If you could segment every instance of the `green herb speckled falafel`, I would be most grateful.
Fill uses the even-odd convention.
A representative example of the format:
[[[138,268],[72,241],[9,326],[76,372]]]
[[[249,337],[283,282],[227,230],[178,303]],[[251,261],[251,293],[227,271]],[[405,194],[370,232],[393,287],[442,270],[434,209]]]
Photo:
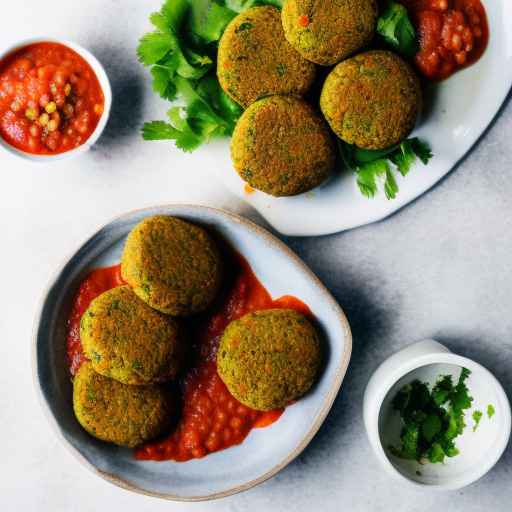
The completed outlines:
[[[231,146],[232,159],[236,170],[242,178],[253,187],[273,196],[292,196],[311,190],[326,180],[335,163],[335,150],[331,135],[324,120],[303,100],[288,96],[271,96],[256,102],[247,109],[239,120],[233,134]]]
[[[159,386],[129,386],[101,375],[94,371],[92,365],[86,362],[80,368],[74,378],[73,387],[73,406],[76,418],[85,430],[93,436],[101,440],[123,446],[134,447],[159,435],[171,426],[175,412],[174,400],[170,394]]]
[[[321,348],[318,334],[308,319],[294,310],[274,309],[250,313],[229,324],[222,336],[217,355],[217,362],[219,375],[233,396],[242,403],[254,409],[263,411],[283,407],[302,396],[311,388],[317,376],[321,362]]]
[[[136,294],[154,309],[175,316],[186,316],[200,312],[207,308],[214,299],[220,287],[223,273],[220,253],[213,239],[203,228],[176,218],[162,215],[145,219],[132,230],[127,239],[122,257],[121,271],[123,279],[131,286]]]
[[[324,0],[320,2],[315,0],[285,0],[282,11],[282,19],[285,35],[290,44],[307,59],[315,63],[326,66],[334,65],[371,42],[375,33],[377,18],[377,5],[375,0]]]
[[[93,300],[81,319],[80,336],[85,355],[91,360],[95,371],[125,384],[140,385],[164,381],[176,378],[182,367],[185,353],[183,329],[177,321],[154,310],[136,296],[129,286],[121,286],[105,292]]]
[[[334,132],[345,142],[367,149],[384,149],[400,142],[409,135],[414,127],[422,105],[422,95],[419,80],[410,66],[398,56],[388,51],[370,51],[353,57],[338,64],[326,79],[322,92],[320,102],[322,111]]]
[[[249,9],[232,20],[226,29],[219,43],[217,73],[220,85],[229,96],[245,108],[258,99],[275,94],[291,94],[302,96],[310,89],[315,77],[315,66],[304,58],[289,44],[284,35],[280,11],[272,6],[263,6]]]

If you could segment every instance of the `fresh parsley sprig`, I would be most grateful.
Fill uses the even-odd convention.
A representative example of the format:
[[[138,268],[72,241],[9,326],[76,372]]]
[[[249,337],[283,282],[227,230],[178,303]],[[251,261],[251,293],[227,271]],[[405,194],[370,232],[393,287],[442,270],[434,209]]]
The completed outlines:
[[[403,141],[399,144],[383,150],[367,150],[339,141],[340,152],[347,167],[356,173],[358,186],[362,194],[369,198],[374,198],[378,191],[378,182],[383,180],[385,196],[389,199],[395,199],[399,190],[393,171],[396,169],[402,176],[407,176],[418,157],[423,164],[427,165],[433,155],[428,144],[417,138],[411,138]]]

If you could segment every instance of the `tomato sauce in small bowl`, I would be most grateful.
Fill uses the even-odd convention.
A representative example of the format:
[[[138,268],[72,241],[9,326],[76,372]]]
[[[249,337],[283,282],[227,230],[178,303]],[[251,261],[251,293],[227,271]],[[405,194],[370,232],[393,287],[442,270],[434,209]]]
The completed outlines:
[[[30,40],[9,50],[0,57],[0,144],[12,153],[30,160],[43,161],[51,158],[75,155],[88,149],[101,135],[109,116],[112,98],[110,83],[104,69],[94,56],[74,43],[51,40]]]

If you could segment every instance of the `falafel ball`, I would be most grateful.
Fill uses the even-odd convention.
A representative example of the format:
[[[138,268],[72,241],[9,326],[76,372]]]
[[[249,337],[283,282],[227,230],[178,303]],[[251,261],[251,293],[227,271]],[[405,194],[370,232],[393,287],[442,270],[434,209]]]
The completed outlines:
[[[118,445],[132,448],[159,435],[171,426],[175,412],[174,400],[170,394],[159,386],[129,386],[103,376],[93,370],[92,364],[87,362],[82,364],[74,378],[73,387],[73,408],[78,421],[87,432],[98,439]]]
[[[183,329],[177,321],[154,310],[136,296],[129,286],[121,286],[105,292],[93,300],[81,319],[80,336],[85,355],[89,358],[95,371],[125,384],[138,385],[167,381],[176,377],[182,368],[185,354]]]
[[[283,407],[302,396],[311,388],[317,376],[321,361],[321,348],[318,334],[308,319],[294,310],[274,309],[250,313],[229,324],[221,339],[217,355],[217,363],[219,375],[233,396],[243,404],[254,409],[264,411]]]
[[[282,21],[286,37],[290,44],[306,59],[320,65],[331,66],[346,58],[371,42],[375,34],[377,18],[377,4],[375,0],[322,0],[321,2],[312,0],[285,0],[282,11]]]
[[[410,66],[400,57],[390,51],[370,51],[353,57],[338,64],[326,79],[322,92],[320,101],[321,109],[334,132],[344,141],[365,149],[384,149],[398,143],[408,136],[414,127],[422,105],[422,95],[419,80]]]
[[[243,179],[254,188],[276,197],[297,195],[315,188],[327,179],[335,163],[335,150],[332,138],[325,122],[305,101],[289,96],[271,96],[256,102],[247,109],[239,120],[234,131],[231,146],[231,154],[235,169]]]
[[[231,98],[245,108],[258,99],[272,94],[291,94],[302,96],[310,89],[315,77],[315,66],[304,58],[289,44],[284,35],[280,12],[277,8],[269,6],[251,8],[235,17],[227,27],[219,43],[217,73],[221,87]]]
[[[161,312],[175,316],[187,316],[203,311],[212,303],[220,287],[223,273],[221,256],[216,244],[210,235],[201,227],[170,216],[158,215],[144,220],[137,225],[128,236],[122,257],[121,271],[122,277],[133,289],[136,294],[151,307]]]

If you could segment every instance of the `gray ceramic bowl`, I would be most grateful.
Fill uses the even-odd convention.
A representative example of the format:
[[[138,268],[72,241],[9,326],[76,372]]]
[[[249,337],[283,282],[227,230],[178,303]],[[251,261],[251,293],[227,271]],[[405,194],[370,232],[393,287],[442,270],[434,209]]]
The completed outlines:
[[[110,482],[132,491],[168,499],[192,501],[218,498],[248,489],[272,477],[301,453],[321,426],[341,386],[351,355],[351,332],[345,315],[331,295],[306,266],[282,243],[260,227],[236,215],[206,207],[175,205],[158,207],[132,212],[115,219],[97,232],[68,259],[52,280],[46,292],[36,319],[34,338],[34,374],[36,387],[43,407],[55,432],[81,463]],[[207,227],[220,235],[248,260],[256,275],[273,296],[294,295],[309,305],[323,330],[327,351],[326,364],[318,383],[308,395],[287,409],[279,421],[267,428],[254,430],[241,445],[187,463],[139,461],[134,459],[132,451],[103,443],[89,436],[76,421],[72,408],[72,389],[66,358],[66,320],[77,285],[91,268],[118,263],[127,233],[142,219],[155,214],[174,215]]]

